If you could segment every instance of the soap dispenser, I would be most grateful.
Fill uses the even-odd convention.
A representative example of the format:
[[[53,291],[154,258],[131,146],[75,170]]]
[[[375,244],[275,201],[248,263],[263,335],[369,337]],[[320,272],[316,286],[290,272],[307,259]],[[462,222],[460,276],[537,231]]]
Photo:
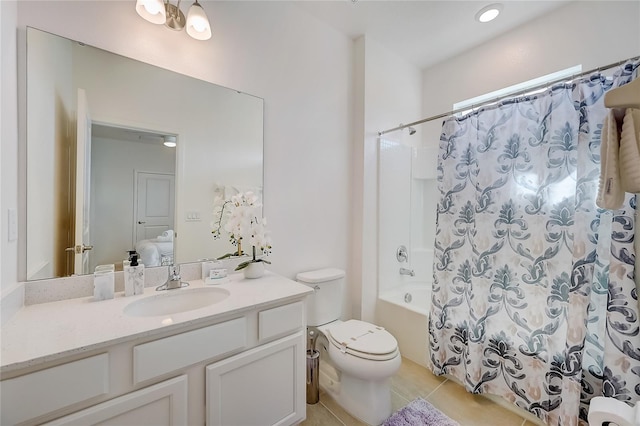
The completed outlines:
[[[137,253],[131,255],[131,260],[129,265],[124,267],[125,296],[139,295],[144,293],[144,264],[138,262],[138,256]]]
[[[132,256],[135,255],[139,256],[139,254],[134,250],[130,250],[128,251],[127,252],[127,259],[123,260],[123,271],[124,269],[124,268],[130,265]]]

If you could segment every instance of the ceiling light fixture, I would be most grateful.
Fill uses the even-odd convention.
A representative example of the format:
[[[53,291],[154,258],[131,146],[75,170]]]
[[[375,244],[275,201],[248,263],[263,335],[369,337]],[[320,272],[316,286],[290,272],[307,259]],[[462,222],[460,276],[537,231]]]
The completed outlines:
[[[177,139],[176,137],[171,135],[168,135],[163,137],[164,141],[164,143],[163,141],[164,146],[172,148],[177,146]]]
[[[495,19],[499,15],[502,10],[503,6],[501,3],[495,3],[484,7],[475,15],[475,19],[480,22],[483,23],[489,22]]]
[[[197,0],[190,6],[186,19],[180,8],[180,0],[174,5],[167,0],[136,0],[136,12],[144,19],[155,24],[162,24],[171,29],[178,31],[186,27],[187,34],[193,38],[199,40],[206,40],[211,38],[211,26],[204,10]]]

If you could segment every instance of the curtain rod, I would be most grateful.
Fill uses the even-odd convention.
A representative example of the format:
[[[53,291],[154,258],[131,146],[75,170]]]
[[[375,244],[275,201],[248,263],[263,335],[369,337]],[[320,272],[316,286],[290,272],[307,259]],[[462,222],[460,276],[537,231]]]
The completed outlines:
[[[378,136],[412,126],[435,120],[453,115],[462,112],[475,109],[475,108],[495,103],[506,98],[519,96],[529,92],[535,91],[549,87],[561,82],[569,82],[595,72],[604,70],[618,66],[630,61],[635,61],[640,59],[640,56],[633,57],[576,74],[569,79],[566,77],[561,78],[519,91],[504,95],[473,105],[460,108],[436,115],[393,128],[378,132]]]

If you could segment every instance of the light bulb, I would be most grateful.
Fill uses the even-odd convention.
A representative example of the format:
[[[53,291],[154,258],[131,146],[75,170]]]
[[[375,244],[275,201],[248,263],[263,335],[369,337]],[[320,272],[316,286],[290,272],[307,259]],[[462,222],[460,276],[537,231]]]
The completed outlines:
[[[191,25],[195,31],[199,32],[203,32],[206,29],[207,25],[206,21],[205,21],[199,17],[198,17],[192,21]]]
[[[152,23],[157,24],[164,24],[166,21],[166,12],[164,4],[162,0],[137,0],[136,5],[136,10],[139,15],[144,19]]]
[[[500,13],[502,9],[502,4],[498,3],[494,3],[496,4],[491,4],[483,8],[477,13],[475,17],[478,22],[484,23],[489,22],[495,19]]]
[[[156,1],[144,1],[144,6],[148,13],[152,15],[156,15],[156,14],[160,13],[161,9],[162,6]]]
[[[164,146],[172,148],[177,146],[177,141],[176,143],[177,138],[174,136],[170,135],[166,135],[165,137],[164,135],[164,140],[163,144]]]
[[[211,30],[209,21],[204,10],[198,2],[196,1],[189,9],[187,17],[186,29],[188,34],[192,37],[199,40],[206,40],[211,38]]]
[[[484,12],[484,13],[480,15],[479,20],[481,22],[488,22],[494,19],[499,15],[499,11],[496,9],[491,9]]]

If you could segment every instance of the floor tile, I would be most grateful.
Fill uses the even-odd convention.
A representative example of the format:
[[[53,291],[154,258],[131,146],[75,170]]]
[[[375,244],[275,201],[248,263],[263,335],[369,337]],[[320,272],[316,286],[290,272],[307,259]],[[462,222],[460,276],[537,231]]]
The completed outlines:
[[[328,409],[318,402],[317,404],[307,404],[307,416],[306,420],[299,424],[302,426],[343,426],[343,423],[338,420]]]
[[[348,413],[328,394],[323,392],[320,397],[320,402],[331,412],[346,426],[366,426],[366,424],[360,421],[352,416]]]
[[[435,376],[427,369],[407,359],[403,359],[401,368],[391,380],[392,412],[397,411],[415,399],[420,397],[424,398],[444,413],[464,426],[539,426],[483,396],[470,394],[464,388],[453,381],[445,378]],[[328,394],[321,390],[319,403],[314,405],[307,405],[307,419],[300,425],[305,426],[364,426],[364,424],[349,414],[336,403]]]
[[[426,399],[432,404],[441,411],[464,426],[468,425],[479,426],[520,426],[523,422],[523,418],[507,409],[482,396],[469,393],[461,386],[450,380],[444,383],[432,394]]]
[[[424,367],[408,359],[403,358],[401,367],[397,373],[391,378],[392,389],[407,400],[411,401],[419,397],[426,397],[431,393],[447,379],[441,376],[436,376]]]
[[[411,401],[398,394],[397,392],[392,389],[391,391],[392,401],[392,414],[409,404]]]

